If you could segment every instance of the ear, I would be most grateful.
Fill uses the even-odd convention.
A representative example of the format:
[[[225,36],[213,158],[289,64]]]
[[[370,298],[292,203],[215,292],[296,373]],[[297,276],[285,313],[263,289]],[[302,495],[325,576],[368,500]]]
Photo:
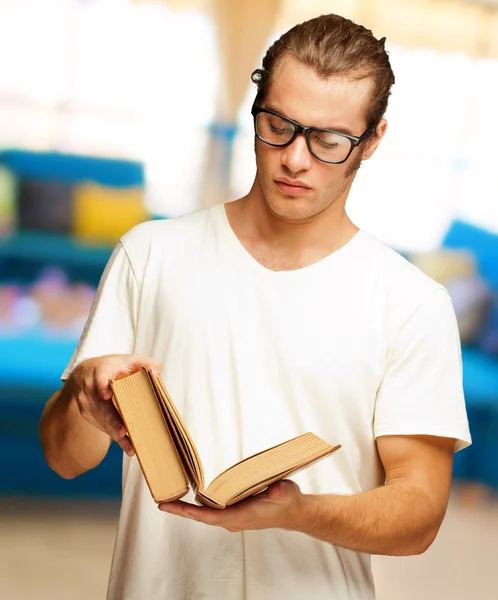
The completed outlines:
[[[387,120],[383,117],[377,126],[374,134],[366,141],[365,148],[362,157],[363,160],[368,160],[374,153],[379,145],[387,130],[388,124]]]

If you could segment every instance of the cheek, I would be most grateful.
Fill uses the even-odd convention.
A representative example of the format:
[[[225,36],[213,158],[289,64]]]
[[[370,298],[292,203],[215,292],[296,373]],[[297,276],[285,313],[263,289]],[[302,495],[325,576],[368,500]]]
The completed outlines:
[[[327,165],[325,169],[317,169],[315,177],[316,185],[319,189],[326,190],[331,190],[343,184],[346,176],[346,170],[343,165],[337,166],[331,165]]]
[[[256,166],[259,172],[266,177],[271,176],[279,171],[281,163],[279,150],[266,145],[262,146],[261,142],[257,141],[255,148]]]
[[[255,142],[255,152],[256,166],[258,170],[263,170],[268,160],[265,153],[265,149],[260,141],[256,139]]]

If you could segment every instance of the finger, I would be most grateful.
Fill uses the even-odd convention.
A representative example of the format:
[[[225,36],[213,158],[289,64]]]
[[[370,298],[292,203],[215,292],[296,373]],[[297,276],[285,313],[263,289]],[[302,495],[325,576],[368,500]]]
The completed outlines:
[[[162,375],[161,374],[163,370],[163,366],[161,361],[153,359],[148,365],[152,370],[155,374],[160,375]]]
[[[82,417],[90,424],[109,436],[114,441],[119,445],[128,456],[133,456],[135,453],[132,444],[122,423],[117,423],[113,426],[109,426],[108,422],[92,401],[93,410],[97,413],[95,417],[88,407],[88,399],[83,403],[79,402],[78,406]],[[81,406],[82,403],[85,407]]]
[[[106,433],[114,441],[115,441],[126,454],[131,457],[135,455],[135,452],[132,444],[123,425],[116,425],[118,424],[111,425],[105,420],[98,424],[100,429]]]
[[[144,363],[140,362],[137,361],[130,364],[126,370],[127,371],[120,371],[120,376],[125,376],[133,374],[138,372],[142,370],[144,366],[148,366]]]
[[[131,372],[136,372],[140,370],[144,367],[150,368],[156,375],[161,375],[163,368],[161,361],[151,358],[138,357],[138,358],[131,366]]]
[[[173,502],[162,503],[157,506],[161,511],[180,516],[187,516],[183,505],[186,503],[178,501],[171,501]]]
[[[94,379],[101,398],[109,401],[112,397],[112,390],[109,381],[112,379],[117,379],[131,375],[141,370],[144,366],[148,366],[153,371],[157,374],[161,374],[162,370],[162,363],[156,359],[134,355],[120,358],[126,358],[125,362],[111,370],[108,365],[104,368],[96,366],[94,370]]]
[[[124,435],[118,434],[113,427],[111,427],[105,422],[98,424],[98,427],[108,435],[113,441],[117,443],[120,447],[127,455],[131,457],[135,455],[135,451],[128,435],[124,431]]]
[[[207,507],[200,507],[181,501],[174,501],[158,505],[159,509],[165,512],[176,515],[188,518],[192,518],[198,521],[213,525],[221,524],[222,520],[220,513],[222,512],[226,513],[227,509],[225,511],[221,511]]]
[[[104,368],[96,366],[94,370],[94,376],[96,388],[101,398],[105,400],[110,400],[113,394],[110,381],[120,379],[128,376],[140,370],[141,366],[135,363],[131,363],[127,365],[122,365],[118,368],[110,369],[108,366]]]
[[[268,489],[268,498],[273,499],[271,500],[276,499],[282,496],[285,492],[285,487],[283,482],[282,481],[278,481],[278,482],[271,484]]]
[[[135,369],[133,366],[128,369],[124,370],[124,369],[117,371],[111,379],[116,380],[124,378],[136,372],[141,369]]]
[[[119,413],[112,403],[100,400],[97,403],[100,415],[99,421],[109,434],[116,441],[127,436],[127,431]]]
[[[117,440],[116,441],[116,442],[120,447],[127,455],[131,457],[135,455],[135,452],[133,447],[128,436],[126,436]]]
[[[109,382],[113,374],[106,369],[95,367],[94,370],[94,378],[96,391],[100,399],[106,400],[110,400],[112,397],[112,390]]]

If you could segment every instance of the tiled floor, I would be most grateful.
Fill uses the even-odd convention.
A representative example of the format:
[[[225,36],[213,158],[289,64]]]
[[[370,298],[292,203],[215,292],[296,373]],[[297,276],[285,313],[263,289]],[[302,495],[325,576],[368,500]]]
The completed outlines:
[[[5,600],[100,600],[105,598],[106,585],[115,532],[118,507],[114,504],[91,505],[28,500],[15,502],[0,500],[0,599]],[[374,557],[374,570],[377,582],[378,600],[498,600],[498,500],[476,499],[463,501],[459,494],[454,494],[440,535],[429,551],[421,556],[402,558]]]

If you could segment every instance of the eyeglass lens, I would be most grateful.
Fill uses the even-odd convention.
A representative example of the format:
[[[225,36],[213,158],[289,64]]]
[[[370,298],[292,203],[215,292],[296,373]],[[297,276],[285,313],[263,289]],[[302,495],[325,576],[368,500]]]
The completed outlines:
[[[312,151],[319,158],[325,161],[332,162],[339,162],[345,160],[349,153],[351,148],[351,140],[340,135],[328,132],[312,130],[309,134],[309,140]],[[290,122],[278,116],[262,112],[257,114],[256,119],[256,131],[259,137],[268,143],[277,146],[282,146],[289,142],[293,136],[295,131],[295,126]]]

